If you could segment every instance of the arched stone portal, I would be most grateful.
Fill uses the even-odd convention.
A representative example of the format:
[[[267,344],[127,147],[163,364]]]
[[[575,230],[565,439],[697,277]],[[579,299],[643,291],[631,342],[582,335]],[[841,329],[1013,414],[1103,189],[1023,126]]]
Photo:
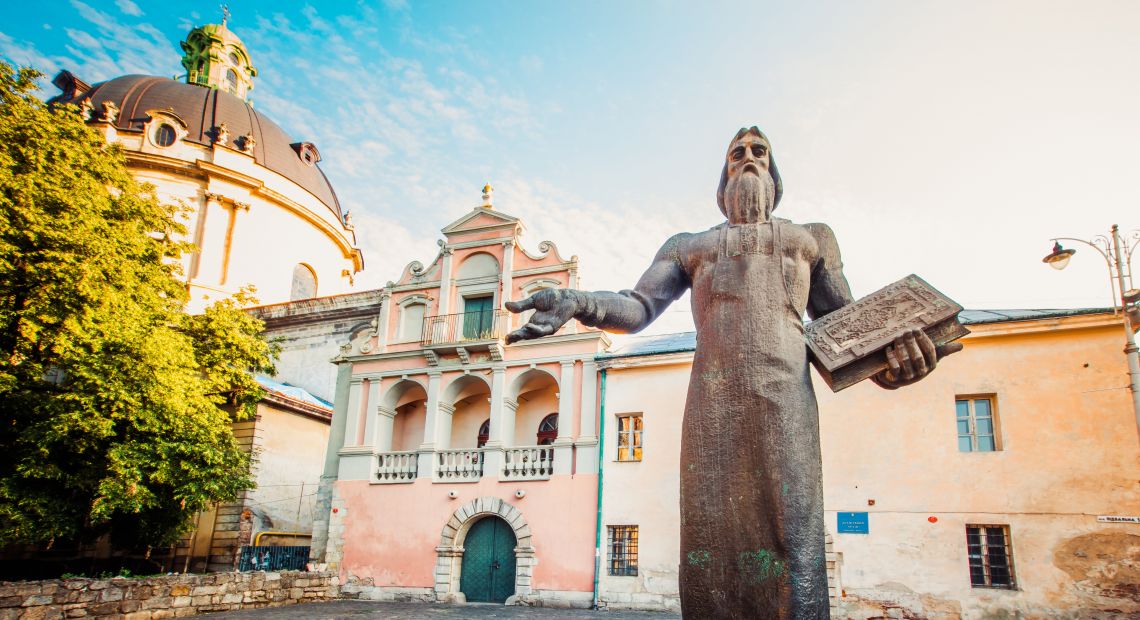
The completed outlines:
[[[528,598],[532,591],[531,580],[536,559],[530,530],[520,510],[499,498],[483,497],[471,501],[455,511],[442,531],[440,544],[437,548],[437,565],[435,569],[435,598],[442,602],[461,603],[466,602],[459,588],[464,549],[463,542],[472,525],[485,517],[494,516],[503,519],[512,529],[516,538],[515,556],[516,560],[515,594],[506,600],[507,605],[520,604]]]

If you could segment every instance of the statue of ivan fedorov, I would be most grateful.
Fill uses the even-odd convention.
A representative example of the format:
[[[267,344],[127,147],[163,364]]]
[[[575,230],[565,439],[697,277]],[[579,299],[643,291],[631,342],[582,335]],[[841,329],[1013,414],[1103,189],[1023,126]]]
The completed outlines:
[[[716,198],[727,221],[705,232],[678,234],[667,240],[633,290],[617,292],[550,289],[506,306],[513,312],[536,310],[526,325],[508,335],[508,343],[552,334],[570,319],[615,332],[637,332],[648,325],[689,288],[698,339],[683,421],[681,468],[681,531],[680,590],[684,617],[694,619],[729,618],[829,618],[825,552],[825,535],[818,413],[812,386],[802,317],[819,318],[853,301],[834,234],[824,223],[799,224],[770,216],[782,197],[782,184],[768,139],[755,127],[740,130],[730,142]],[[922,330],[911,330],[887,347],[888,369],[871,379],[888,390],[917,381],[933,370],[939,358],[960,348],[956,343],[937,348]]]

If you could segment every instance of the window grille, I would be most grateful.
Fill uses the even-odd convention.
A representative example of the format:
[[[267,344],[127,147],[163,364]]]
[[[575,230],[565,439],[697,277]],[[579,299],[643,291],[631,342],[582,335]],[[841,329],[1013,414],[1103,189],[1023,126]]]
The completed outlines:
[[[1012,589],[1016,587],[1013,570],[1012,549],[1009,527],[1005,525],[966,525],[967,545],[971,584],[975,587],[986,587]]]
[[[638,414],[618,416],[618,444],[617,461],[640,461],[642,457],[642,439],[643,425],[642,416]]]
[[[998,450],[993,397],[973,397],[967,398],[959,397],[956,401],[956,418],[959,452],[985,452]]]
[[[609,549],[608,568],[609,575],[616,576],[637,576],[638,534],[638,525],[621,525],[619,526],[608,526],[608,545]]]
[[[536,439],[538,445],[551,445],[557,437],[558,429],[558,413],[551,413],[543,418],[539,425]]]
[[[177,136],[174,128],[167,124],[161,124],[157,129],[155,133],[155,141],[158,146],[163,147],[171,146],[175,141]]]

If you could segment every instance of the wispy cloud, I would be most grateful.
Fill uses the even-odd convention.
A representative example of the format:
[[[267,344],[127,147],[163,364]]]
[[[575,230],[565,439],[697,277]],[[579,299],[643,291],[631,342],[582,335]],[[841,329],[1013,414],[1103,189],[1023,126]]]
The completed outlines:
[[[116,5],[123,14],[138,17],[144,14],[137,4],[130,0],[115,0]]]

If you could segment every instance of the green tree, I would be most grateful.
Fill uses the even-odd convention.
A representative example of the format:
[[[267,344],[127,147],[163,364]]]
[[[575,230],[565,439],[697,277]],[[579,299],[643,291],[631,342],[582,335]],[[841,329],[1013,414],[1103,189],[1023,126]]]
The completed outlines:
[[[177,207],[160,203],[149,186],[139,185],[126,170],[124,154],[86,125],[75,106],[48,107],[33,95],[40,73],[0,63],[0,499],[0,542],[42,543],[89,540],[109,533],[121,545],[168,545],[191,526],[193,514],[214,502],[231,500],[251,485],[249,458],[238,448],[229,423],[249,416],[263,393],[250,372],[272,372],[273,347],[262,338],[262,324],[239,309],[244,299],[224,301],[193,317],[183,312],[187,291],[179,276],[180,257],[187,249]]]

